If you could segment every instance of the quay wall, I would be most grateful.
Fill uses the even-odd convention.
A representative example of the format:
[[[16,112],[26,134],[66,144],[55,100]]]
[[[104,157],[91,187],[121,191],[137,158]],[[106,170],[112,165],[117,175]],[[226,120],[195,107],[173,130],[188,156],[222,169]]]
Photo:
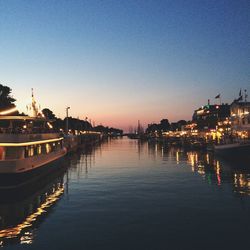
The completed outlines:
[[[78,149],[79,148],[83,148],[88,146],[93,145],[101,141],[103,136],[102,135],[101,133],[97,133],[89,132],[91,133],[86,133],[78,135],[65,135],[64,138],[64,145],[66,148],[68,153],[72,152]]]

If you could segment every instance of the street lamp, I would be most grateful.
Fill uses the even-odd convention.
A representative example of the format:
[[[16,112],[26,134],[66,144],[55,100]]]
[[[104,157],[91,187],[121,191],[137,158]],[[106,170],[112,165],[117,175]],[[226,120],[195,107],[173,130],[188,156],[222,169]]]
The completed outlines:
[[[67,107],[66,110],[66,131],[65,131],[67,135],[68,133],[69,126],[68,119],[68,111],[70,108],[71,107]]]

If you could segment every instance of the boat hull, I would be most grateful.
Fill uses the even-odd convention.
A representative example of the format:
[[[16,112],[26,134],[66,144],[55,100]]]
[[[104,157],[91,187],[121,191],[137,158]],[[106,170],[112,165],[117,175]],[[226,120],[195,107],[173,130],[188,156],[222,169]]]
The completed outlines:
[[[43,165],[32,170],[18,173],[1,173],[0,176],[0,190],[6,190],[13,189],[22,188],[35,182],[40,180],[44,175],[44,177],[48,175],[53,171],[55,171],[65,165],[64,156],[63,156]]]
[[[244,160],[250,160],[250,144],[227,144],[229,145],[225,145],[215,146],[214,149],[215,153],[220,156],[224,158],[236,161],[239,159]]]
[[[52,152],[48,154],[43,154],[31,157],[21,159],[11,160],[4,160],[0,161],[0,174],[12,174],[21,173],[33,170],[47,164],[56,160],[64,156],[67,152],[65,148],[62,148],[62,149]]]

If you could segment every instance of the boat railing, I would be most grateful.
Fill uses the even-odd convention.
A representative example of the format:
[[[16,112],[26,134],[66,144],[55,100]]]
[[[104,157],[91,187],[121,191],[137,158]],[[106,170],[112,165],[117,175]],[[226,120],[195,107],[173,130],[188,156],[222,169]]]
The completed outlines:
[[[25,142],[32,141],[38,141],[43,140],[54,139],[62,137],[62,134],[60,133],[41,133],[33,134],[35,133],[25,134],[11,134],[3,133],[1,134],[0,135],[0,143],[6,143],[10,142],[15,143]]]
[[[37,134],[52,133],[56,133],[59,132],[54,130],[43,128],[35,128],[29,129],[13,128],[0,128],[0,134]]]

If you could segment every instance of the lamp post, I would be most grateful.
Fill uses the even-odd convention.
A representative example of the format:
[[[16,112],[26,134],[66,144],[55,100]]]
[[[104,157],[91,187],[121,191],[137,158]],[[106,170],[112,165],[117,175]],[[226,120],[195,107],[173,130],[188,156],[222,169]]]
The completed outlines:
[[[68,111],[70,108],[71,107],[67,107],[66,110],[66,131],[65,131],[67,135],[68,133],[69,126],[68,119]]]

